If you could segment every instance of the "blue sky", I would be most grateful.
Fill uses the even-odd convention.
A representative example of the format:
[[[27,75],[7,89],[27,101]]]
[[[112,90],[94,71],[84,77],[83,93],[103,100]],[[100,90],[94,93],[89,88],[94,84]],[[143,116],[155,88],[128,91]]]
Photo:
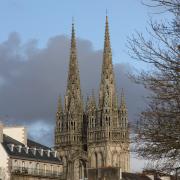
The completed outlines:
[[[111,41],[113,52],[113,59],[115,63],[120,61],[129,63],[129,58],[125,51],[127,50],[125,45],[127,36],[131,35],[136,30],[140,31],[145,33],[145,28],[147,25],[148,18],[153,15],[151,11],[141,3],[141,0],[92,0],[47,0],[0,0],[0,17],[1,21],[0,38],[0,42],[5,40],[10,32],[15,31],[19,33],[24,42],[31,39],[37,39],[39,47],[44,47],[48,39],[53,36],[61,34],[70,35],[71,22],[73,16],[75,19],[77,37],[90,40],[92,42],[95,49],[102,49],[104,37],[104,24],[106,12],[106,8],[108,11],[111,37]]]

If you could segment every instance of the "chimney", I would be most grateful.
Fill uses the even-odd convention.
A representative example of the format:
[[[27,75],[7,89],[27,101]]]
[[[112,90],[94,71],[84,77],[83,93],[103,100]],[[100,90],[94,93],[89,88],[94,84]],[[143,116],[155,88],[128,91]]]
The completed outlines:
[[[33,154],[35,157],[36,153],[36,147],[34,147],[33,150]]]
[[[43,156],[43,151],[45,150],[41,149],[40,150],[40,155]]]
[[[9,147],[11,152],[15,151],[14,150],[14,144],[8,144]]]
[[[48,150],[47,151],[47,156],[50,157],[50,152],[52,151]]]
[[[57,151],[53,151],[53,155],[56,159],[57,155]]]
[[[0,143],[4,142],[3,141],[3,125],[0,121]]]
[[[29,151],[29,147],[27,146],[26,145],[25,150],[25,151],[27,155]]]
[[[18,148],[18,152],[21,153],[22,146],[20,145],[18,145],[17,148]]]

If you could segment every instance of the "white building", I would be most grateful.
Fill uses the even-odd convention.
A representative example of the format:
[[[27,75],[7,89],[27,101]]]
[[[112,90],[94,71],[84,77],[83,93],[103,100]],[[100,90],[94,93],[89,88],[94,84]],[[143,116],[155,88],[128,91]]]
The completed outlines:
[[[19,179],[17,180],[25,179],[30,180],[43,179],[59,179],[62,175],[63,167],[61,161],[57,156],[57,152],[45,146],[31,140],[27,138],[27,132],[26,128],[22,126],[8,127],[3,127],[3,123],[0,123],[0,180],[14,180]]]

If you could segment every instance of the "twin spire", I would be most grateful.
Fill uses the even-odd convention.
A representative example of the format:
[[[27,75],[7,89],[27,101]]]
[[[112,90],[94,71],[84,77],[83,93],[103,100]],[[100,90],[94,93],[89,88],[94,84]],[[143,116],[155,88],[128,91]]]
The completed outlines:
[[[117,109],[117,100],[115,84],[115,79],[113,70],[112,57],[111,46],[110,41],[109,26],[108,21],[108,17],[106,14],[105,32],[104,45],[103,60],[101,78],[99,97],[99,109],[102,110],[105,106],[108,108],[113,109]],[[66,112],[73,110],[74,111],[78,112],[83,110],[83,104],[80,85],[80,78],[78,65],[77,56],[76,40],[75,33],[74,22],[72,22],[71,46],[70,53],[69,69],[68,76],[66,93],[65,100],[65,108]]]

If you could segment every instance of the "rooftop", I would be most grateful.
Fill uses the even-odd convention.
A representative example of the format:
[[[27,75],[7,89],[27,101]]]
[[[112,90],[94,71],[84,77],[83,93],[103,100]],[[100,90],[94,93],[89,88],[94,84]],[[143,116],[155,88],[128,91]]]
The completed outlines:
[[[3,135],[3,140],[2,144],[8,155],[12,157],[17,158],[33,160],[45,161],[51,163],[61,164],[61,160],[58,158],[57,153],[56,151],[52,150],[48,147],[36,142],[29,139],[27,139],[27,146],[26,146],[22,143],[16,140],[11,137],[4,134]]]

